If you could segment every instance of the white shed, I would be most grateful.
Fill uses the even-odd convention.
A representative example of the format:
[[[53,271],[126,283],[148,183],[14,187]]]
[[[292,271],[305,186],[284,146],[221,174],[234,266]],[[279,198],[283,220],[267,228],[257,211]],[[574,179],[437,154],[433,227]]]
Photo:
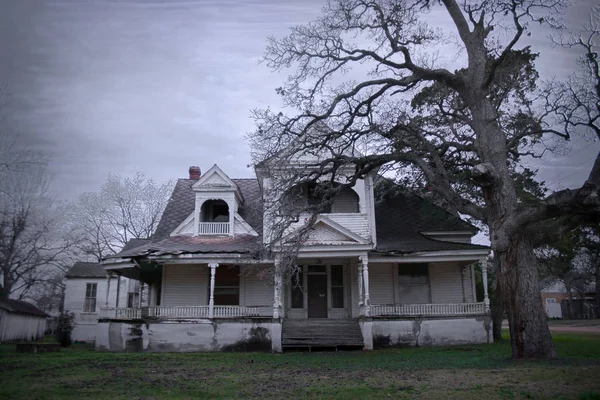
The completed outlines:
[[[48,315],[33,305],[24,301],[4,298],[0,298],[0,343],[4,342],[22,340],[35,340],[43,338]]]

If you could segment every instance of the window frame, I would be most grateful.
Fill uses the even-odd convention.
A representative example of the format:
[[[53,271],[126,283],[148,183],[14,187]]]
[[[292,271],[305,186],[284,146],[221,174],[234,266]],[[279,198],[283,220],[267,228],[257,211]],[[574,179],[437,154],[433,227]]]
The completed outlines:
[[[97,312],[97,296],[98,282],[86,282],[84,298],[82,310],[82,313],[93,314]],[[94,296],[91,296],[92,292]]]
[[[239,265],[228,265],[226,266],[219,266],[215,271],[215,276],[214,289],[213,296],[214,306],[241,306],[241,278],[240,280],[241,269]],[[226,285],[222,285],[218,284],[219,269],[237,269],[237,285],[232,285],[228,284]],[[237,304],[220,304],[217,300],[217,291],[221,289],[229,290],[232,289],[237,289]],[[228,295],[232,296],[233,294]]]

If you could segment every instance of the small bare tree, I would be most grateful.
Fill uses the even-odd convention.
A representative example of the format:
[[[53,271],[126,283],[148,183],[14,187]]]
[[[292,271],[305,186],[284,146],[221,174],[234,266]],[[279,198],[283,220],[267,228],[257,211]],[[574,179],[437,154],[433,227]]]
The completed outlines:
[[[20,148],[9,134],[0,137],[0,203],[0,257],[1,295],[23,299],[31,296],[52,276],[61,271],[61,261],[71,250],[75,240],[64,231],[64,208],[53,200],[47,193],[46,157],[41,154]]]
[[[75,230],[81,238],[80,247],[83,253],[99,261],[109,255],[117,253],[130,239],[139,238],[149,238],[156,228],[172,191],[173,182],[158,183],[145,177],[143,173],[139,172],[132,177],[124,177],[114,174],[110,174],[106,182],[98,192],[85,193],[81,195],[72,209],[71,220]]]

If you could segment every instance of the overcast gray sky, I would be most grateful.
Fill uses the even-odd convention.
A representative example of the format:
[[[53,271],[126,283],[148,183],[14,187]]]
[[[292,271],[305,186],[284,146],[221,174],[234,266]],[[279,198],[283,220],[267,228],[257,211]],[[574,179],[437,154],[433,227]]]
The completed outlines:
[[[204,172],[216,162],[232,177],[251,177],[254,172],[246,166],[250,163],[248,143],[242,137],[254,127],[248,113],[253,107],[280,106],[274,89],[281,84],[283,76],[274,74],[258,63],[269,35],[284,36],[291,25],[307,22],[319,15],[324,0],[189,0],[185,1],[129,0],[0,0],[0,82],[8,83],[11,94],[5,121],[23,144],[50,154],[53,191],[62,198],[73,199],[81,192],[97,190],[110,171],[129,176],[140,170],[158,181],[187,176],[188,165],[200,165]],[[555,157],[542,165],[541,176],[555,187],[573,187],[581,184],[600,145],[575,138],[570,154]],[[530,39],[541,56],[538,67],[543,77],[563,76],[573,69],[573,52],[551,46],[542,31]],[[587,0],[568,10],[567,22],[575,27],[583,24],[594,1]]]

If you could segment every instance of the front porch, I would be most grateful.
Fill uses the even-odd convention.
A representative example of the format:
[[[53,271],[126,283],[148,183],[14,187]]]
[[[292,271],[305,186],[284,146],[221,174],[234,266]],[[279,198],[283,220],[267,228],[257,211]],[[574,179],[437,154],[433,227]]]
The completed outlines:
[[[244,345],[259,335],[261,343],[270,343],[271,351],[283,351],[282,343],[302,343],[308,336],[323,332],[313,327],[328,322],[327,343],[340,336],[333,332],[346,321],[358,327],[363,339],[363,348],[370,349],[383,343],[394,345],[446,344],[470,342],[477,343],[489,341],[490,334],[489,301],[484,284],[484,301],[476,301],[473,265],[468,262],[401,263],[388,261],[369,264],[367,256],[324,259],[306,259],[297,274],[284,282],[273,265],[240,266],[232,263],[174,263],[155,265],[161,271],[150,274],[138,273],[139,277],[154,276],[153,281],[147,281],[147,296],[142,295],[143,288],[140,284],[140,302],[132,307],[107,308],[101,321],[109,331],[121,332],[115,337],[135,337],[131,339],[118,340],[116,346],[103,346],[109,349],[123,349],[127,340],[142,340],[144,350],[181,349],[192,351],[216,351]],[[313,337],[310,343],[321,343],[323,338]],[[298,326],[304,326],[308,332],[302,333]],[[143,332],[135,336],[129,332]]]

